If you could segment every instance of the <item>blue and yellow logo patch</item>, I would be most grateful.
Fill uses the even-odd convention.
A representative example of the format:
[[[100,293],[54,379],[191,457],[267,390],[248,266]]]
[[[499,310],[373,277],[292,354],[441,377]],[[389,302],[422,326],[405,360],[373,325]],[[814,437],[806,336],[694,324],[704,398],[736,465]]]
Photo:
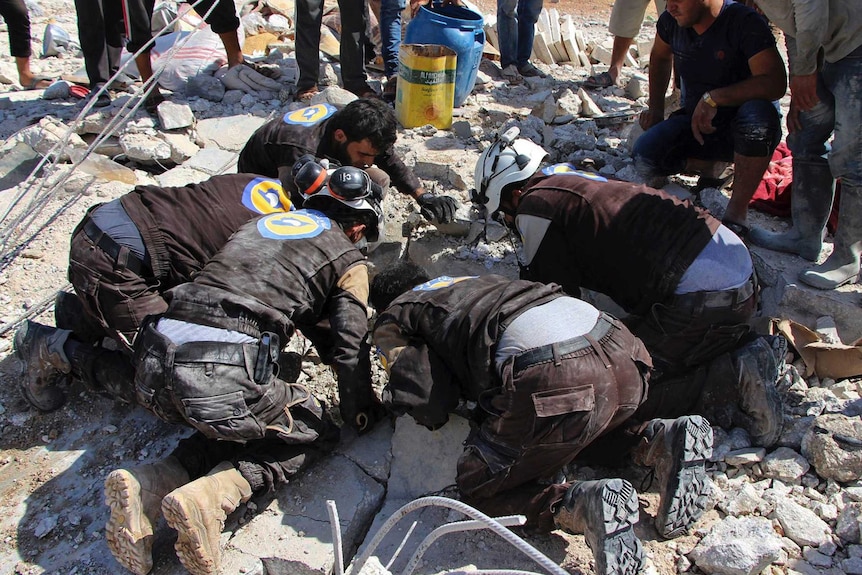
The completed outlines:
[[[576,169],[574,166],[569,163],[561,163],[545,167],[541,171],[545,176],[558,175],[570,175],[579,176],[594,181],[603,182],[607,182],[607,179],[597,174]]]
[[[293,210],[294,208],[290,200],[279,181],[268,178],[258,177],[249,182],[244,189],[242,197],[242,204],[251,211],[261,214],[266,214],[286,212]]]
[[[290,125],[311,126],[315,125],[332,116],[338,109],[327,103],[322,103],[302,108],[286,113],[283,118],[283,122]]]
[[[274,213],[259,219],[257,225],[259,233],[265,238],[280,240],[292,240],[313,238],[330,229],[332,225],[331,221],[319,212],[307,210],[299,210],[286,213]]]
[[[465,280],[474,279],[479,276],[465,276],[457,277],[441,276],[439,277],[428,281],[413,288],[413,291],[432,291],[448,287]]]

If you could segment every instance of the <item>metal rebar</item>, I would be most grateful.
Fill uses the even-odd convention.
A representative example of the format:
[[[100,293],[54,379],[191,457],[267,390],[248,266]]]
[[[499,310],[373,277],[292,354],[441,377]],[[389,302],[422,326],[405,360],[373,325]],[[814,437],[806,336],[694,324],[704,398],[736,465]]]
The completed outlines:
[[[336,505],[333,500],[327,500],[326,504],[332,530],[334,554],[335,558],[334,563],[334,575],[344,575],[344,565],[342,539],[339,517]]]

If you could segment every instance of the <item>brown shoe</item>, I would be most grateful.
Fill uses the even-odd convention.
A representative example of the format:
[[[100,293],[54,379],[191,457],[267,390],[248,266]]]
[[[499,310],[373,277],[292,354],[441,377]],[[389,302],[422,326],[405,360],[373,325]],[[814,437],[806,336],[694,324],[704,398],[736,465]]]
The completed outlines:
[[[170,526],[179,532],[175,547],[178,557],[186,569],[193,575],[215,575],[218,571],[221,557],[219,542],[227,515],[232,512],[242,503],[248,500],[252,494],[251,486],[229,462],[222,462],[207,475],[170,492],[162,501],[162,510],[166,520]]]
[[[152,548],[154,528],[161,513],[162,500],[168,493],[189,482],[188,474],[175,457],[169,457],[157,463],[115,470],[108,475],[105,482],[105,501],[112,511],[105,531],[108,546],[117,561],[126,569],[137,575],[146,575],[152,568]]]
[[[57,384],[66,378],[62,377],[71,372],[71,365],[63,350],[63,346],[71,332],[46,326],[28,320],[16,331],[13,342],[13,348],[16,355],[23,363],[23,371],[20,381],[21,392],[28,402],[41,411],[46,412],[55,410],[62,406],[66,399]]]

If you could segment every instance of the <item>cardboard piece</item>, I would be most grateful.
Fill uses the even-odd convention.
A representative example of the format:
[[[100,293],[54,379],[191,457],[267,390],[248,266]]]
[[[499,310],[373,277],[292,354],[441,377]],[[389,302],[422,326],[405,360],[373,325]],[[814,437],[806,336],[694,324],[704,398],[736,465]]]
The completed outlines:
[[[799,353],[805,363],[806,369],[805,377],[815,374],[821,378],[827,377],[837,380],[862,375],[862,338],[849,345],[837,343],[827,343],[814,331],[801,324],[789,319],[773,320],[772,329],[784,335]]]

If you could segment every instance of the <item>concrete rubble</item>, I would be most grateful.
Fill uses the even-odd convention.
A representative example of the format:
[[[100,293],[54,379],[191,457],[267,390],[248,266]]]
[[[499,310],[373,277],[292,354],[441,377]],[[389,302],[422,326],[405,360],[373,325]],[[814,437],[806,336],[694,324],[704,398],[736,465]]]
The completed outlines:
[[[0,322],[5,326],[48,307],[37,319],[51,323],[50,300],[65,285],[68,236],[90,205],[117,197],[135,185],[178,186],[235,170],[237,154],[251,133],[268,119],[300,107],[291,97],[296,70],[292,44],[285,39],[293,2],[268,0],[269,13],[242,17],[247,34],[271,35],[258,57],[283,71],[281,92],[252,95],[228,90],[211,74],[192,77],[183,93],[171,93],[154,118],[139,110],[124,120],[123,105],[136,100],[133,94],[120,94],[109,107],[75,121],[84,104],[71,99],[58,82],[49,96],[0,88],[1,202],[4,212],[26,188],[25,177],[41,157],[50,155],[35,181],[57,191],[34,202],[8,236],[26,247],[0,267]],[[657,536],[651,522],[658,496],[653,488],[641,489],[642,520],[638,530],[651,558],[650,572],[665,574],[688,572],[735,575],[815,573],[862,574],[862,404],[859,377],[839,381],[801,376],[805,368],[792,352],[779,386],[785,403],[785,429],[777,446],[768,450],[754,447],[743,429],[715,429],[715,451],[709,466],[714,507],[689,535],[667,543]],[[518,277],[516,247],[504,228],[479,221],[468,201],[475,161],[497,131],[513,126],[550,151],[552,161],[568,162],[611,178],[635,180],[629,149],[638,132],[632,117],[603,124],[612,113],[642,110],[648,87],[643,68],[655,26],[645,25],[618,87],[587,91],[579,84],[608,63],[606,24],[548,15],[545,49],[536,61],[550,76],[511,86],[500,80],[499,66],[486,59],[481,65],[476,89],[457,114],[451,131],[425,127],[400,131],[396,149],[429,188],[455,196],[461,203],[456,224],[439,230],[423,222],[413,203],[393,192],[386,198],[386,241],[371,259],[379,267],[405,253],[435,274],[459,275],[493,273]],[[69,403],[56,414],[29,411],[17,392],[18,364],[11,355],[11,330],[0,336],[0,571],[25,575],[60,572],[105,575],[121,571],[103,542],[107,510],[102,501],[102,481],[113,468],[164,458],[187,429],[164,425],[142,410],[123,407],[73,385]],[[365,549],[388,517],[408,501],[429,494],[453,495],[454,467],[468,431],[468,422],[456,416],[443,428],[432,433],[406,418],[382,424],[365,437],[345,437],[338,449],[278,492],[253,499],[230,518],[223,539],[225,573],[311,574],[330,571],[335,557],[326,501],[336,502],[346,561]],[[811,327],[819,324],[830,336],[849,343],[862,336],[862,286],[845,286],[833,292],[814,292],[795,281],[805,262],[794,256],[752,249],[762,286],[763,316],[789,317]],[[418,572],[439,573],[459,568],[540,570],[534,563],[491,533],[479,531],[448,536],[425,553]],[[426,507],[410,515],[385,538],[365,572],[400,572],[420,541],[436,525],[464,518],[457,511]],[[556,533],[541,536],[515,531],[571,573],[589,573],[591,556],[582,537]],[[173,551],[173,535],[163,524],[156,536],[154,575],[184,573]],[[310,354],[303,365],[304,381],[331,404],[335,395],[331,372]],[[353,96],[338,88],[338,63],[321,63],[323,91],[314,102],[343,103]],[[575,466],[564,471],[571,478],[592,478],[614,473],[642,486],[644,469],[606,470]],[[50,74],[78,70],[81,56],[67,53],[33,63]],[[727,201],[726,193],[707,189],[696,200],[720,216]],[[59,0],[42,2],[66,30],[75,31],[74,18]],[[79,169],[69,174],[72,158],[105,132],[109,133]],[[752,224],[783,230],[788,223],[753,211]],[[694,178],[681,176],[669,186],[685,197]],[[410,528],[412,533],[402,552],[392,557]],[[0,79],[15,80],[14,72],[0,68]],[[598,294],[586,296],[611,308]]]

